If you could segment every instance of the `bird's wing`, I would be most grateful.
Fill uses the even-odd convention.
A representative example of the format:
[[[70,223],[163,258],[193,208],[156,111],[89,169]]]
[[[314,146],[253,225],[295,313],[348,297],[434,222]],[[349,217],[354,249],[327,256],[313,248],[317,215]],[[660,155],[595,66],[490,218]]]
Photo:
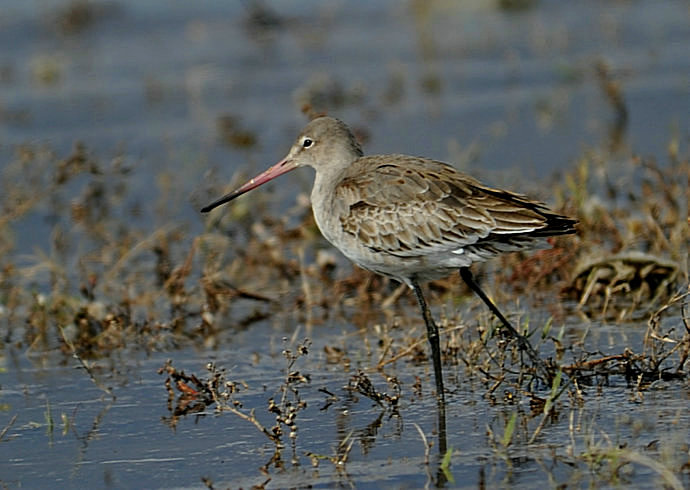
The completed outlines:
[[[364,245],[373,250],[400,256],[418,256],[439,253],[463,253],[463,247],[474,245],[490,236],[494,241],[504,235],[509,240],[545,227],[548,219],[542,212],[548,212],[543,206],[520,195],[489,188],[468,176],[443,163],[414,157],[392,155],[360,158],[335,188],[336,197],[345,211],[339,218],[344,232],[353,235]]]

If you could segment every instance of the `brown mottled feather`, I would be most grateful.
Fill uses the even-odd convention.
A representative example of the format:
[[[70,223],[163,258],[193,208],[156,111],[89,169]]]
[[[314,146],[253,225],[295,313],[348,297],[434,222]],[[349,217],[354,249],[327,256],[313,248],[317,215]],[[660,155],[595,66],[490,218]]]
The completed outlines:
[[[515,239],[554,235],[573,232],[572,221],[549,211],[543,204],[529,200],[525,196],[491,188],[441,162],[403,155],[360,157],[348,169],[335,189],[335,197],[348,207],[349,211],[339,218],[344,231],[356,237],[360,243],[371,250],[404,257],[452,252],[470,246],[482,246],[505,237],[506,243]]]

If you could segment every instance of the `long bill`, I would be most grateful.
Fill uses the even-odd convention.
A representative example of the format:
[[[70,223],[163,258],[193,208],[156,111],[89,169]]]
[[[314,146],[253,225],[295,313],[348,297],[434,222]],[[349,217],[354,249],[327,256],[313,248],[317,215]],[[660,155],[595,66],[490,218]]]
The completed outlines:
[[[297,168],[292,159],[285,158],[257,176],[251,179],[242,186],[214,201],[201,209],[201,213],[206,213],[219,206],[226,203],[247,192],[285,173]]]

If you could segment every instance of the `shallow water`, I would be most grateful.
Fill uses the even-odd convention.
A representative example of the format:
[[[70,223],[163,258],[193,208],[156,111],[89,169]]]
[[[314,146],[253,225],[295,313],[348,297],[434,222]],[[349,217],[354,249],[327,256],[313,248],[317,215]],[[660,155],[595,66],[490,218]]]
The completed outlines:
[[[212,406],[206,411],[177,418],[173,428],[162,379],[156,372],[165,356],[172,357],[177,368],[203,375],[205,362],[213,360],[228,369],[228,378],[247,383],[237,398],[268,427],[272,417],[266,410],[268,397],[279,398],[282,378],[276,367],[285,362],[280,353],[244,343],[231,349],[200,354],[188,349],[144,358],[136,353],[93,363],[95,375],[117,395],[114,400],[94,385],[83,371],[72,366],[40,365],[11,350],[2,377],[5,425],[10,414],[19,417],[3,440],[2,482],[8,486],[77,488],[85,486],[167,488],[201,486],[201,477],[208,477],[219,487],[245,488],[268,479],[258,469],[270,460],[274,446],[257,429],[230,413],[215,413]],[[543,481],[597,486],[598,475],[574,457],[611,441],[650,456],[666,453],[682,461],[689,421],[687,385],[657,382],[640,400],[623,380],[613,378],[601,387],[585,388],[586,402],[579,407],[563,401],[535,443],[526,443],[541,418],[532,414],[526,401],[515,404],[499,395],[493,404],[487,400],[483,383],[467,377],[461,368],[446,367],[449,392],[447,403],[448,444],[452,451],[449,486],[528,486]],[[289,445],[283,452],[284,469],[270,471],[271,487],[354,485],[366,487],[420,487],[439,478],[434,462],[438,460],[436,404],[428,392],[433,376],[428,367],[399,361],[386,372],[399,378],[403,395],[397,413],[381,407],[361,395],[353,395],[344,388],[355,369],[343,371],[342,366],[325,364],[322,345],[342,343],[345,332],[319,331],[309,355],[297,361],[296,368],[312,378],[299,392],[308,407],[297,416],[299,430],[294,453]],[[354,441],[348,460],[340,468],[326,460],[312,468],[307,452],[330,457],[348,436]],[[642,465],[620,480],[643,487],[654,486],[660,475]],[[517,427],[510,447],[500,445],[507,421],[517,413]],[[281,346],[280,333],[256,328],[269,345]],[[425,465],[425,448],[415,423],[432,443],[431,466]],[[378,390],[387,386],[377,373],[369,373]],[[424,396],[417,394],[413,386],[416,375],[422,379]],[[323,387],[338,398],[328,406]],[[50,411],[55,425],[48,427],[45,412]],[[621,329],[608,327],[610,334],[621,337]],[[359,343],[356,335],[344,344]],[[117,374],[108,375],[111,361]],[[260,351],[261,362],[250,361]],[[371,364],[369,359],[360,359],[363,367]],[[67,427],[61,419],[63,413],[69,421]],[[294,454],[299,464],[290,462]]]
[[[643,154],[664,162],[670,140],[677,136],[686,147],[690,120],[690,26],[687,2],[541,2],[522,11],[505,11],[485,2],[313,2],[265,3],[278,20],[257,28],[246,2],[92,2],[91,18],[82,26],[60,27],[70,2],[6,0],[0,12],[0,171],[9,167],[22,145],[46,149],[65,159],[78,140],[101,162],[120,158],[131,168],[124,193],[111,213],[144,233],[173,224],[185,230],[188,242],[205,229],[198,208],[221,192],[237,172],[253,173],[278,160],[306,119],[299,111],[306,101],[346,120],[367,137],[365,152],[422,154],[453,163],[485,180],[549,199],[546,183],[590,148],[608,148],[612,162]],[[448,445],[453,449],[448,474],[439,477],[437,443],[431,450],[432,465],[425,465],[425,447],[414,424],[434,443],[437,415],[428,365],[399,361],[385,371],[401,380],[402,400],[397,415],[343,389],[357,367],[369,371],[379,360],[362,347],[372,337],[336,320],[307,332],[314,343],[308,356],[297,361],[300,370],[311,374],[311,383],[299,389],[308,407],[298,415],[297,466],[290,463],[292,448],[283,449],[284,469],[259,472],[273,454],[273,444],[250,424],[229,413],[208,412],[183,417],[171,429],[164,378],[156,372],[169,357],[177,368],[201,375],[210,359],[228,369],[228,378],[248,383],[237,398],[268,426],[267,400],[283,383],[282,337],[291,337],[302,322],[296,313],[224,331],[205,349],[180,342],[182,349],[123,349],[91,362],[96,379],[112,389],[115,399],[97,387],[75,360],[56,351],[57,338],[48,341],[48,352],[18,343],[16,336],[23,325],[10,325],[0,296],[3,346],[0,375],[0,431],[0,482],[9,487],[105,487],[178,488],[203,487],[202,477],[210,478],[216,487],[250,487],[271,478],[268,487],[335,486],[416,488],[446,480],[446,486],[627,485],[658,487],[663,479],[653,466],[637,464],[602,482],[600,463],[583,464],[583,453],[597,447],[620,446],[663,462],[687,460],[690,404],[687,382],[656,382],[642,398],[621,379],[612,378],[605,386],[588,388],[585,404],[565,403],[534,443],[527,443],[539,422],[525,402],[486,399],[487,387],[458,366],[446,366]],[[39,251],[55,257],[55,224],[73,234],[65,253],[68,271],[93,242],[63,212],[83,191],[83,181],[73,181],[12,223],[12,263],[30,265]],[[256,212],[282,211],[312,185],[308,171],[288,177],[245,204]],[[590,350],[618,354],[624,345],[638,346],[647,325],[609,325],[589,324]],[[595,75],[598,60],[603,60],[622,87],[628,113],[627,124],[620,127]],[[220,116],[230,116],[257,140],[254,146],[225,142],[217,124]],[[324,459],[314,469],[306,452],[329,456],[348,435],[355,441],[346,464],[337,466]],[[349,372],[340,364],[327,364],[323,346],[345,346],[355,357]],[[509,447],[500,445],[507,422],[517,412],[517,429]],[[585,327],[578,319],[568,319],[565,338],[577,341]],[[29,284],[32,291],[49,293],[47,272]],[[230,325],[255,308],[245,305],[230,312]],[[389,390],[381,375],[367,371],[378,389]],[[326,410],[322,387],[338,398]],[[413,388],[417,375],[422,381],[422,397]]]

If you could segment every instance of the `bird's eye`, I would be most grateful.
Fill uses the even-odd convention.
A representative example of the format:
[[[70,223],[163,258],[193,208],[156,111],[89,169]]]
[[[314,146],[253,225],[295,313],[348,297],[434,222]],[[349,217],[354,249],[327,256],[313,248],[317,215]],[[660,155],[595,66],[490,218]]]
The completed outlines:
[[[306,138],[305,140],[304,138],[303,144],[302,142],[303,148],[308,148],[312,146],[313,142],[313,140]]]

